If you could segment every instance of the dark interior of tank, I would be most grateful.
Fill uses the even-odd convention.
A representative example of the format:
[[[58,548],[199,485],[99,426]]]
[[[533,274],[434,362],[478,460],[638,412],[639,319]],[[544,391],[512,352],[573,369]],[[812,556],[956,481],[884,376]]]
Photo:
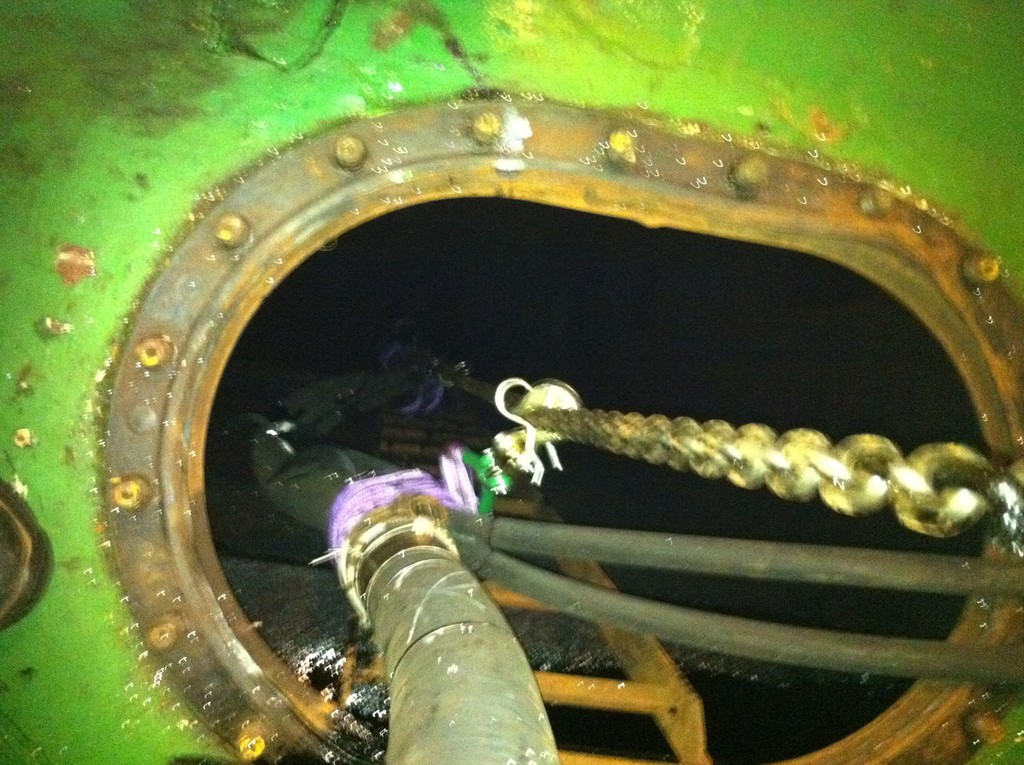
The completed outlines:
[[[922,325],[883,290],[844,268],[808,255],[511,200],[460,199],[406,208],[362,225],[313,255],[270,295],[239,340],[219,387],[207,443],[207,502],[214,540],[236,597],[269,644],[315,687],[338,701],[345,662],[369,666],[372,652],[358,637],[332,568],[305,565],[325,550],[324,538],[276,511],[254,481],[245,426],[253,413],[275,422],[288,417],[281,401],[303,386],[346,373],[377,370],[390,347],[414,347],[451,363],[465,361],[479,380],[559,378],[576,388],[587,407],[769,424],[777,430],[810,426],[836,439],[855,433],[882,433],[907,450],[932,440],[982,444],[966,390],[944,351]],[[903,529],[887,511],[865,519],[840,516],[817,502],[800,504],[584,448],[559,445],[564,472],[547,471],[542,500],[570,523],[729,537],[967,554],[980,550],[982,529],[948,540],[923,538]],[[788,758],[818,749],[865,725],[907,689],[906,681],[765,665],[671,646],[671,652],[704,701],[710,752],[717,763],[754,763]],[[964,603],[954,598],[621,569],[609,571],[621,590],[678,604],[781,622],[887,635],[940,638],[948,634]],[[481,449],[506,423],[485,403],[448,388],[439,407],[430,413],[404,415],[396,405],[348,419],[323,438],[399,465],[433,465],[439,448],[452,438]],[[619,677],[615,661],[592,626],[540,612],[509,614],[536,669]],[[550,710],[560,748],[664,759],[669,752],[650,719],[558,708]],[[370,682],[353,689],[349,709],[383,729],[387,691]]]

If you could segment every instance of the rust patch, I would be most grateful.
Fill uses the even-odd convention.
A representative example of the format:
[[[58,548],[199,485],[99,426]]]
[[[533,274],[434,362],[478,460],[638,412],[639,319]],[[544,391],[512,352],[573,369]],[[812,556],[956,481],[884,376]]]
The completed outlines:
[[[373,49],[380,51],[386,51],[408,35],[416,24],[416,19],[413,14],[403,8],[396,11],[379,21],[374,27],[372,41]]]
[[[441,37],[445,48],[466,70],[478,86],[482,86],[483,80],[451,26],[446,16],[433,0],[407,0],[403,5],[381,20],[374,28],[371,43],[376,50],[385,51],[410,35],[417,25],[421,23],[435,30]]]
[[[65,285],[73,286],[83,279],[96,276],[95,255],[91,249],[75,244],[65,243],[59,246],[55,265],[55,269]]]
[[[15,383],[15,398],[27,395],[33,393],[33,386],[32,379],[35,373],[34,369],[31,363],[26,363],[19,371]]]
[[[827,143],[835,143],[845,139],[847,132],[847,128],[843,125],[834,122],[827,114],[824,110],[816,106],[810,109],[809,118],[813,136],[816,140]]]
[[[809,107],[806,120],[799,118],[784,101],[775,101],[773,106],[776,116],[788,125],[803,134],[821,143],[837,143],[843,140],[848,134],[847,126],[834,121],[822,107],[816,105]]]

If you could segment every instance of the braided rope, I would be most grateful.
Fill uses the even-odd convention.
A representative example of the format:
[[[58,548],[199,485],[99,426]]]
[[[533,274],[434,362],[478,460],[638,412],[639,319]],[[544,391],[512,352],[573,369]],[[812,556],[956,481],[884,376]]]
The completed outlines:
[[[1004,514],[1019,513],[1024,493],[1024,458],[1001,471],[971,447],[953,443],[924,444],[905,457],[893,442],[879,435],[853,435],[835,444],[819,431],[795,428],[780,435],[764,424],[746,424],[737,428],[720,419],[700,423],[691,418],[579,409],[540,408],[520,413],[547,439],[572,441],[681,471],[691,470],[704,478],[725,478],[741,488],[756,489],[766,485],[774,494],[788,500],[808,501],[817,496],[834,511],[853,516],[869,515],[890,504],[900,522],[910,530],[936,537],[954,536],[997,508]]]

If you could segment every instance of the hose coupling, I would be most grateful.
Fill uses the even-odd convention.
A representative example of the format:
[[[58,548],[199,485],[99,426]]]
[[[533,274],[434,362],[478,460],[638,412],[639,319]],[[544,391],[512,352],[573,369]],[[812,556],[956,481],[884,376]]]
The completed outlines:
[[[365,626],[370,626],[365,601],[367,586],[374,573],[388,558],[416,547],[430,546],[445,549],[458,558],[456,545],[448,531],[449,513],[457,512],[473,515],[478,511],[478,501],[469,472],[462,459],[462,447],[453,445],[440,456],[441,481],[421,470],[403,470],[352,481],[339,494],[331,509],[328,534],[331,553],[318,560],[333,559],[341,583],[352,606]]]
[[[338,572],[350,601],[367,625],[369,620],[364,597],[374,573],[392,556],[401,555],[415,548],[427,547],[440,548],[458,557],[457,548],[447,529],[449,510],[436,498],[427,494],[401,494],[390,504],[377,508],[366,514],[346,540],[345,551],[338,563]]]

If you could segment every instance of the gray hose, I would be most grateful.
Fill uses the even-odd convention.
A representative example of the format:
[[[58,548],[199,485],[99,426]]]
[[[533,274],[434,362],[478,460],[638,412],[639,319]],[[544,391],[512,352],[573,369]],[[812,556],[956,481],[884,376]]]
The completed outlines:
[[[963,682],[995,683],[1024,681],[1024,655],[1019,646],[960,646],[941,641],[882,637],[776,624],[674,606],[587,585],[522,562],[489,548],[481,538],[460,532],[457,539],[463,558],[481,578],[491,579],[515,591],[529,595],[565,613],[588,620],[605,623],[704,650],[763,661],[855,673],[869,673],[895,677],[926,678]]]
[[[495,518],[489,541],[492,548],[518,554],[533,554],[635,567],[737,577],[962,595],[1017,596],[1024,594],[1024,565],[974,558],[761,541],[584,527],[507,518]]]
[[[417,547],[392,555],[375,573],[368,586],[366,600],[375,638],[384,655],[392,698],[387,762],[391,765],[473,765],[516,762],[558,763],[557,749],[533,673],[523,651],[497,606],[465,566],[447,551],[433,547]]]

